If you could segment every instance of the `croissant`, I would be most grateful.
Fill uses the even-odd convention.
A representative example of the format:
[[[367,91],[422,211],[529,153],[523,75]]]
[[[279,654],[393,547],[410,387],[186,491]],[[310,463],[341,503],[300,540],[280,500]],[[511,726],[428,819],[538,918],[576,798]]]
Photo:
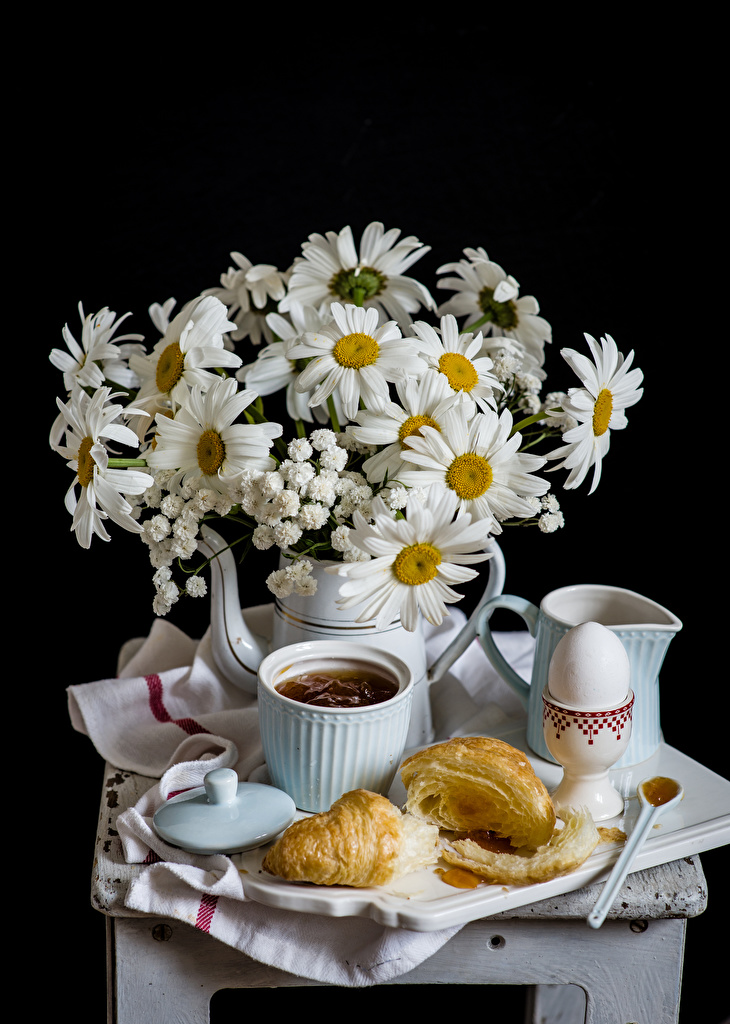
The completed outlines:
[[[459,838],[442,840],[441,857],[449,864],[470,870],[488,882],[506,885],[526,885],[547,881],[565,874],[581,865],[592,853],[599,841],[599,835],[592,817],[585,808],[561,811],[563,827],[555,831],[548,842],[534,850],[525,848],[506,853],[486,849],[480,845],[478,838]]]
[[[408,758],[401,766],[400,772],[407,794],[406,811],[449,831],[487,830],[509,840],[514,847],[538,847],[550,839],[556,823],[556,814],[546,787],[536,774],[524,753],[502,741],[487,737],[455,738],[426,748]]]
[[[290,881],[305,882],[328,886],[339,885],[362,887],[384,885],[416,869],[436,862],[438,858],[438,828],[401,811],[385,797],[360,788],[345,794],[328,810],[294,822],[266,853],[262,865],[265,871]]]

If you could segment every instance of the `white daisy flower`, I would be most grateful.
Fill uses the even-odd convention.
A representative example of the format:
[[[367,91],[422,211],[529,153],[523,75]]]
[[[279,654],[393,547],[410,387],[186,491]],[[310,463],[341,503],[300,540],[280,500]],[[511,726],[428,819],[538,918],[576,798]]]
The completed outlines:
[[[65,444],[54,443],[53,447],[66,459],[75,476],[65,498],[65,506],[72,516],[72,527],[82,548],[89,548],[93,534],[106,541],[111,540],[103,522],[108,519],[129,532],[142,533],[142,527],[132,516],[133,508],[123,495],[142,495],[154,482],[152,476],[138,469],[110,468],[107,441],[138,447],[138,438],[134,431],[119,421],[122,414],[133,414],[135,409],[125,409],[111,400],[117,397],[108,387],[102,387],[91,396],[79,388],[74,389],[67,404],[57,401],[65,423]]]
[[[214,296],[228,307],[229,313],[236,323],[230,338],[237,341],[248,337],[253,345],[260,345],[263,337],[270,344],[273,340],[272,330],[266,319],[267,314],[275,310],[277,304],[286,294],[286,277],[275,266],[267,264],[254,265],[240,252],[231,252],[230,257],[236,265],[220,276],[220,286],[204,290],[202,294]]]
[[[273,440],[283,432],[280,424],[266,422],[253,424],[235,422],[247,406],[258,396],[249,390],[239,391],[235,379],[217,377],[205,392],[198,384],[193,386],[187,404],[180,409],[174,419],[161,415],[157,419],[155,445],[147,455],[147,462],[153,470],[174,469],[168,488],[173,494],[187,487],[207,487],[219,494],[226,495],[230,486],[248,469],[269,470],[274,466],[269,451]]]
[[[475,519],[487,521],[495,534],[503,532],[499,522],[514,517],[531,517],[535,514],[528,497],[545,494],[550,486],[532,473],[544,466],[545,458],[517,451],[522,441],[519,433],[512,434],[513,420],[507,409],[499,416],[491,410],[467,418],[464,406],[456,405],[446,415],[442,432],[426,426],[421,428],[421,435],[412,436],[409,449],[403,451],[403,459],[418,468],[401,473],[400,481],[408,487],[438,483],[457,494],[461,511],[471,513]]]
[[[307,332],[315,332],[331,319],[331,315],[323,316],[310,307],[303,307],[297,303],[292,303],[289,315],[289,320],[277,313],[270,313],[266,319],[272,331],[272,342],[259,351],[255,361],[240,368],[235,374],[238,379],[263,396],[273,394],[285,388],[286,412],[293,421],[328,423],[329,413],[326,406],[310,407],[311,392],[299,392],[295,386],[303,366],[290,356],[290,348]],[[344,418],[339,401],[334,395],[336,414]]]
[[[364,229],[358,250],[355,246],[351,229],[348,225],[338,233],[312,234],[302,246],[302,256],[295,259],[288,285],[288,293],[279,305],[279,312],[287,312],[294,301],[326,312],[331,302],[335,301],[376,308],[384,319],[392,319],[403,325],[411,323],[411,315],[422,306],[430,310],[435,309],[435,302],[426,288],[418,281],[405,275],[405,271],[431,249],[411,235],[398,241],[400,234],[398,228],[385,232],[382,223],[373,222]]]
[[[129,355],[140,350],[142,346],[129,344],[120,346],[120,342],[137,343],[145,340],[142,334],[124,334],[114,338],[115,333],[123,321],[132,314],[128,313],[116,320],[116,313],[105,307],[93,315],[84,316],[83,305],[79,302],[78,309],[82,325],[80,343],[76,341],[67,324],[62,327],[62,336],[69,351],[54,348],[49,355],[50,363],[62,371],[65,389],[70,393],[76,385],[96,390],[102,386],[107,378],[113,380],[118,384],[133,387],[137,384],[137,375],[130,373],[127,363]]]
[[[482,410],[495,406],[494,390],[502,391],[503,387],[492,372],[492,359],[483,354],[483,334],[460,333],[455,317],[449,314],[441,317],[439,329],[423,321],[416,322],[413,326],[416,337],[414,343],[427,361],[429,367],[443,375],[453,391],[465,400],[470,400]]]
[[[370,481],[396,480],[401,470],[409,467],[403,463],[401,456],[404,449],[408,446],[410,437],[419,432],[421,426],[427,425],[439,430],[441,418],[454,403],[455,395],[444,374],[427,371],[420,379],[410,378],[395,384],[399,402],[388,402],[381,411],[359,410],[356,416],[357,424],[348,426],[348,433],[364,444],[375,446],[381,449],[363,463],[363,470]]]
[[[289,350],[290,357],[310,360],[301,373],[295,386],[300,391],[305,392],[314,389],[309,402],[312,407],[322,404],[333,394],[338,394],[346,419],[355,420],[361,398],[368,408],[382,409],[389,399],[388,382],[394,382],[409,375],[419,376],[425,367],[412,342],[403,338],[397,324],[391,320],[378,327],[378,310],[332,303],[333,320],[315,333],[308,333]]]
[[[496,263],[489,259],[484,248],[468,249],[463,250],[467,258],[442,265],[436,273],[456,273],[456,277],[443,278],[436,287],[454,290],[455,294],[438,308],[439,314],[451,313],[458,317],[465,316],[477,326],[487,325],[484,332],[490,331],[494,337],[501,337],[519,343],[525,353],[540,367],[544,361],[544,343],[552,341],[552,330],[549,323],[539,315],[539,305],[534,296],[519,296],[519,283]]]
[[[633,350],[626,358],[619,352],[613,337],[601,338],[600,347],[594,338],[586,334],[586,340],[593,356],[593,363],[587,356],[571,349],[562,349],[561,354],[583,383],[583,387],[570,389],[561,404],[565,414],[577,421],[577,425],[565,431],[563,435],[564,446],[547,454],[549,460],[562,460],[552,470],[565,468],[570,471],[564,487],[570,489],[580,486],[592,466],[594,471],[589,494],[594,492],[600,480],[603,459],[610,448],[610,431],[626,428],[627,420],[624,410],[636,404],[642,396],[644,390],[639,387],[644,377],[640,368],[630,369],[634,356]]]
[[[459,511],[459,503],[455,492],[433,487],[427,504],[414,500],[408,502],[405,518],[396,519],[378,496],[372,503],[372,524],[356,511],[349,537],[353,545],[370,556],[366,561],[349,562],[326,570],[348,578],[339,589],[338,606],[344,609],[364,605],[356,621],[375,619],[377,628],[384,628],[399,615],[403,626],[411,632],[417,628],[420,612],[432,625],[439,625],[448,612],[446,606],[460,600],[462,596],[452,586],[474,578],[479,572],[466,566],[491,558],[487,525],[482,521],[472,521],[471,515]]]
[[[224,348],[224,334],[236,326],[229,322],[226,307],[213,297],[193,299],[169,322],[163,336],[147,356],[130,358],[130,366],[139,376],[141,384],[135,403],[153,414],[163,408],[170,408],[174,411],[184,403],[192,386],[206,387],[220,378],[218,372],[211,372],[211,368],[238,368],[241,364],[241,358]]]

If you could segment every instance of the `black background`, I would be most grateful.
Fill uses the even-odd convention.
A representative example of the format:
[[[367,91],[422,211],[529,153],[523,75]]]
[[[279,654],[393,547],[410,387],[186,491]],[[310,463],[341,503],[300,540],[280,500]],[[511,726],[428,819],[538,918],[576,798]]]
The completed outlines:
[[[308,235],[351,225],[356,237],[372,219],[417,236],[433,249],[412,271],[439,298],[435,269],[480,245],[538,300],[555,336],[547,362],[551,390],[575,384],[558,350],[583,347],[583,333],[612,335],[644,371],[644,398],[628,412],[629,428],[614,435],[598,491],[559,492],[567,526],[552,536],[521,530],[506,537],[507,590],[535,600],[562,583],[600,582],[633,588],[669,607],[685,624],[667,654],[662,676],[662,716],[666,740],[726,776],[725,682],[714,667],[719,654],[718,625],[706,602],[722,555],[714,432],[717,332],[725,336],[724,307],[708,298],[703,244],[714,201],[714,154],[705,125],[713,118],[712,85],[702,48],[691,39],[654,31],[628,36],[577,26],[582,45],[568,46],[559,25],[545,31],[528,16],[513,11],[500,20],[459,26],[423,17],[402,29],[385,16],[376,30],[306,18],[297,26],[251,25],[241,16],[194,23],[171,35],[165,26],[138,21],[103,37],[58,25],[67,47],[49,58],[40,101],[28,101],[17,182],[32,235],[22,291],[32,312],[22,331],[40,357],[41,402],[33,406],[44,495],[30,515],[38,520],[33,592],[45,594],[41,671],[27,682],[24,697],[43,720],[52,819],[48,822],[56,909],[75,934],[60,952],[79,1021],[104,1019],[104,922],[88,900],[95,822],[104,765],[88,739],[72,731],[66,709],[66,686],[112,675],[120,642],[147,633],[152,621],[150,571],[139,540],[121,533],[83,553],[72,536],[63,503],[69,472],[46,445],[61,379],[46,358],[66,321],[77,336],[79,299],[88,313],[108,305],[154,343],[146,307],[174,295],[180,304],[217,283],[233,249],[285,270]],[[728,909],[723,849],[701,856],[709,882],[709,909],[689,923],[682,1019],[717,1024],[724,1018],[719,981],[704,971],[712,938]],[[197,636],[206,607],[194,603],[173,613],[172,620]],[[256,993],[257,1014],[271,995]]]

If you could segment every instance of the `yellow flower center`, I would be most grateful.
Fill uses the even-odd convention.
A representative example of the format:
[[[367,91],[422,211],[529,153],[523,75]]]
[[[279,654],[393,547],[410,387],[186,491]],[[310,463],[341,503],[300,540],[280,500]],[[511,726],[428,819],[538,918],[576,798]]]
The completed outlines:
[[[226,452],[224,442],[216,431],[208,429],[201,434],[197,447],[197,456],[198,464],[203,473],[210,476],[214,475],[218,472],[224,461]]]
[[[422,436],[420,428],[426,425],[434,428],[440,431],[438,423],[431,417],[427,415],[414,415],[405,420],[398,432],[398,439],[402,448],[410,447],[407,440],[410,436],[417,435]]]
[[[464,355],[454,352],[446,352],[439,358],[439,369],[447,378],[452,390],[469,392],[478,384],[478,374],[473,364]]]
[[[595,436],[600,436],[605,433],[608,428],[613,409],[613,404],[612,393],[607,389],[602,389],[599,394],[594,407],[593,422],[593,431]]]
[[[441,553],[434,547],[427,543],[420,543],[403,548],[396,557],[393,564],[393,571],[397,579],[402,583],[409,585],[421,585],[431,580],[437,575],[438,567],[441,562]]]
[[[94,443],[93,438],[87,436],[81,441],[78,452],[78,475],[81,486],[86,487],[90,484],[93,478],[94,470],[96,463],[91,453],[91,449]]]
[[[184,357],[176,340],[165,348],[159,358],[156,371],[156,384],[159,391],[163,394],[168,394],[178,382],[182,376],[184,368]]]
[[[361,332],[357,332],[342,337],[336,343],[333,350],[333,356],[340,365],[348,368],[359,369],[367,365],[371,365],[376,362],[379,352],[378,342],[371,336]]]
[[[467,500],[474,500],[486,492],[492,483],[493,475],[489,462],[484,458],[473,453],[466,453],[455,458],[449,467],[446,474],[446,484],[461,498]]]

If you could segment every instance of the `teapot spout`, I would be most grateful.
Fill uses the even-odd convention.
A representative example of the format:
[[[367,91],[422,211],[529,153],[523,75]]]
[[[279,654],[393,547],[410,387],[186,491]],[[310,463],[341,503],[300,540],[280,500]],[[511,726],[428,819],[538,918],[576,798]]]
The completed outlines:
[[[262,659],[268,653],[264,641],[252,634],[242,613],[239,596],[236,563],[229,545],[223,538],[209,527],[204,525],[201,529],[200,551],[211,559],[211,625],[213,657],[217,668],[228,681],[251,695],[257,694],[257,670]]]

